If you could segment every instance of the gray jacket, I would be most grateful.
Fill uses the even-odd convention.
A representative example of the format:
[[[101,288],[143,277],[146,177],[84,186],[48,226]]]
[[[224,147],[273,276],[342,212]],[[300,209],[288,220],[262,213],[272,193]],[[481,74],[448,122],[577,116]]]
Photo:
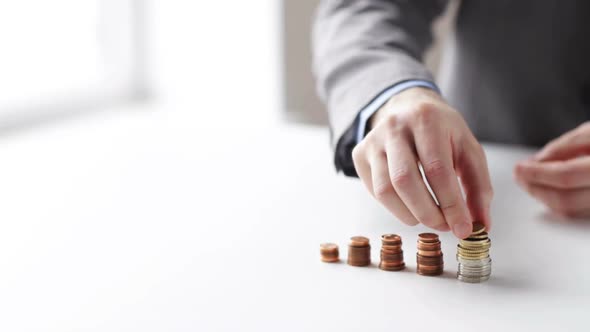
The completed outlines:
[[[540,146],[590,118],[590,0],[526,0],[520,1],[498,0],[464,0],[460,5],[453,35],[446,46],[437,83],[448,102],[462,113],[473,132],[480,140]],[[356,175],[351,156],[359,111],[383,91],[394,84],[411,79],[433,80],[432,76],[421,62],[424,52],[432,41],[431,22],[446,9],[447,0],[323,0],[316,13],[313,35],[314,72],[316,76],[319,93],[328,107],[336,167],[348,175]]]

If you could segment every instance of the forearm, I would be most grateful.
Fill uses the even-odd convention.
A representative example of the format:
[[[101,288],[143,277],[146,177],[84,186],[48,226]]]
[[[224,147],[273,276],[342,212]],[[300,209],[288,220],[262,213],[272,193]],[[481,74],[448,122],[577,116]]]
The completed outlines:
[[[314,26],[314,72],[316,76],[319,93],[328,108],[332,135],[332,145],[336,149],[335,160],[336,167],[349,175],[354,175],[349,168],[353,166],[349,154],[356,141],[356,134],[348,132],[358,123],[358,113],[383,92],[397,83],[409,80],[433,81],[432,75],[421,63],[422,54],[431,42],[430,23],[444,7],[444,2],[418,0],[409,2],[405,1],[380,1],[376,0],[352,1],[332,1],[323,1],[318,10]]]

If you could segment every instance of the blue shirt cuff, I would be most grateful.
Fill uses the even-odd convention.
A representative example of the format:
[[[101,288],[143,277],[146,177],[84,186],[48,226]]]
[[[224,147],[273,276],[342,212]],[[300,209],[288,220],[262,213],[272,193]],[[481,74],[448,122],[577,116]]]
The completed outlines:
[[[370,117],[393,96],[407,89],[415,87],[421,87],[428,88],[440,93],[439,89],[433,82],[422,80],[408,80],[394,85],[385,90],[364,108],[363,108],[359,114],[359,121],[356,136],[356,142],[357,144],[363,139],[366,134],[366,129],[367,123]]]

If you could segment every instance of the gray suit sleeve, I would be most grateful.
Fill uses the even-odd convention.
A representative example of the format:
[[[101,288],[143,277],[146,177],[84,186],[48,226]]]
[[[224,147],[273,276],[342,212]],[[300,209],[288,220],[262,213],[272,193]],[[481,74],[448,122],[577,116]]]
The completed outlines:
[[[357,176],[352,161],[351,152],[355,144],[353,130],[358,120],[358,112],[387,88],[399,82],[414,79],[433,81],[432,76],[421,62],[424,52],[432,41],[431,25],[433,20],[445,10],[447,0],[322,0],[316,12],[312,34],[313,68],[316,79],[318,93],[328,108],[330,124],[331,142],[335,152],[335,166],[347,175]]]

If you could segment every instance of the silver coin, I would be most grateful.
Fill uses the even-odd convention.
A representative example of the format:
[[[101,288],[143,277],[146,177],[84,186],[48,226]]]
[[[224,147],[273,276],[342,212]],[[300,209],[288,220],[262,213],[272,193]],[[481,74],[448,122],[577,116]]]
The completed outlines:
[[[468,276],[480,276],[487,275],[491,274],[491,270],[486,270],[488,271],[459,271],[458,274]]]
[[[471,278],[475,278],[489,276],[492,274],[488,272],[489,273],[460,273],[457,275],[464,277]]]
[[[486,273],[488,274],[458,274],[458,279],[459,277],[466,278],[481,278],[488,277],[492,274],[490,273]]]
[[[488,257],[484,259],[470,260],[459,258],[456,260],[461,264],[468,266],[476,266],[488,264],[491,264],[491,258]]]
[[[459,275],[458,274],[457,279],[463,282],[472,283],[478,283],[483,282],[489,280],[489,274],[488,276],[476,277],[466,277]]]
[[[458,270],[472,271],[491,270],[491,265],[477,266],[467,266],[459,265]]]

